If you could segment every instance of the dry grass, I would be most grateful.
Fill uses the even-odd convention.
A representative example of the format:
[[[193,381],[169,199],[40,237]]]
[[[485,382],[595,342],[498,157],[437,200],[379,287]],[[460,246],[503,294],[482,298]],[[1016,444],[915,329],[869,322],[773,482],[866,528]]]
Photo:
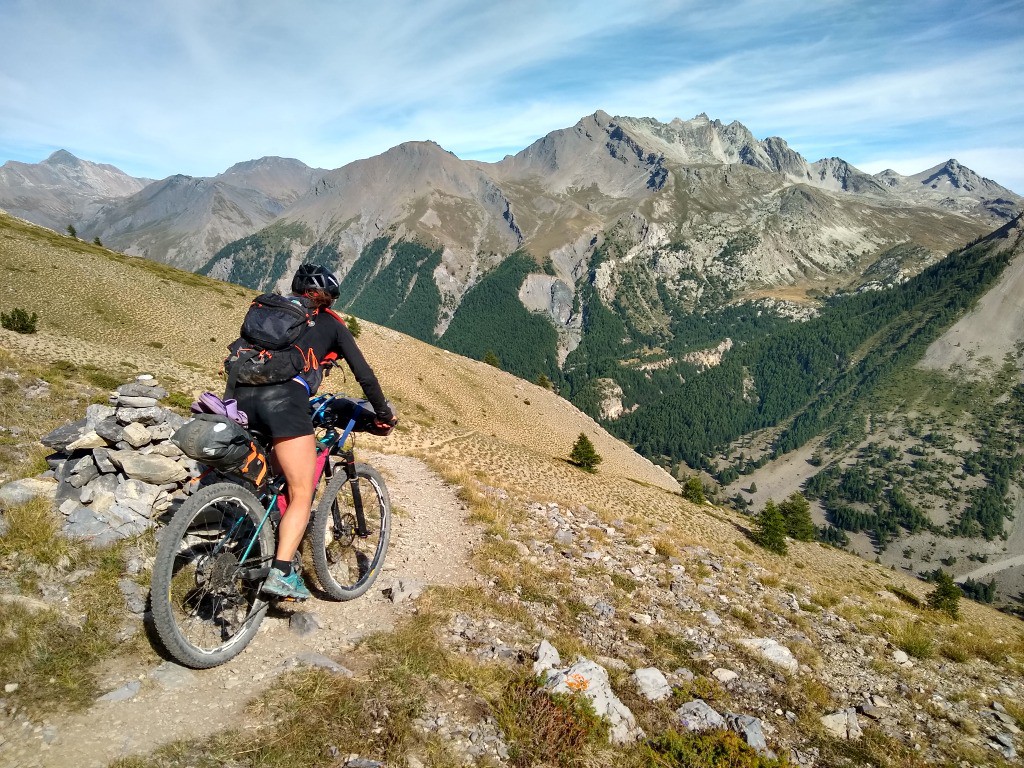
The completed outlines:
[[[58,709],[77,709],[90,705],[97,694],[96,663],[117,649],[114,637],[124,620],[124,600],[116,584],[123,574],[123,550],[129,543],[98,551],[58,536],[57,514],[50,503],[40,499],[5,511],[10,528],[0,540],[0,561],[13,569],[12,576],[19,582],[21,594],[0,604],[0,680],[20,686],[8,698],[35,713]],[[35,598],[40,581],[63,582],[68,574],[76,571],[84,575],[69,587],[71,612],[52,610]],[[131,647],[138,653],[142,647]]]

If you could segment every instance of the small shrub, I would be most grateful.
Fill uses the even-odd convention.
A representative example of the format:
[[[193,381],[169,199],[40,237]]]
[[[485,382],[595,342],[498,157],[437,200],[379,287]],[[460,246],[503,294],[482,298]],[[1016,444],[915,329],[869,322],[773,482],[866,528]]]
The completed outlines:
[[[95,238],[94,236],[93,244],[99,247],[103,247],[101,240],[97,235]]]
[[[553,382],[543,373],[538,375],[538,376],[535,382],[537,385],[542,387],[548,390],[553,390],[554,386]]]
[[[703,486],[699,476],[693,475],[688,478],[683,486],[682,491],[683,497],[695,504],[701,504],[705,503],[706,499]]]
[[[524,676],[514,679],[506,687],[495,707],[496,721],[510,742],[510,758],[513,766],[522,767],[544,764],[568,767],[590,765],[590,748],[608,740],[608,724],[596,715],[589,699],[581,693],[550,695],[538,686],[538,679]]]
[[[783,759],[761,756],[737,734],[730,731],[719,730],[706,732],[695,732],[680,734],[671,729],[647,741],[641,749],[644,756],[643,764],[652,768],[664,766],[694,768],[780,768],[788,763]]]
[[[67,233],[72,239],[77,239],[77,230],[73,225],[69,224],[66,228]]]
[[[361,326],[357,318],[353,314],[345,317],[345,323],[354,338],[358,339],[361,334]]]
[[[31,334],[36,333],[37,327],[38,315],[34,311],[30,316],[26,310],[19,308],[15,308],[7,313],[0,313],[0,324],[4,328],[22,334]]]
[[[164,346],[163,342],[157,341],[147,341],[146,345],[155,349],[162,349]]]
[[[597,465],[601,463],[603,459],[597,452],[593,444],[585,433],[581,432],[573,446],[569,458],[570,462],[587,471],[594,472]]]
[[[483,362],[496,368],[501,369],[501,362],[500,360],[493,350],[488,350],[483,357]]]

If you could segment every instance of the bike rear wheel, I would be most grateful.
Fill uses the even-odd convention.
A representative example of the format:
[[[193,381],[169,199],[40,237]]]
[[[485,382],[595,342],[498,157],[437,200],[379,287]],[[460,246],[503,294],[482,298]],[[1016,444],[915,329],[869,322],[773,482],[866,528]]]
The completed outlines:
[[[388,493],[382,477],[376,470],[365,464],[356,464],[355,469],[368,535],[362,538],[356,532],[357,524],[351,484],[343,467],[339,467],[320,500],[312,521],[311,541],[314,570],[322,589],[336,600],[351,600],[364,594],[380,574],[388,547],[391,528],[391,508]]]
[[[274,554],[274,535],[268,523],[256,533],[266,511],[251,492],[234,483],[220,482],[201,489],[184,501],[160,536],[151,584],[152,612],[156,631],[168,652],[181,664],[195,668],[208,668],[224,663],[242,651],[256,633],[265,615],[268,603],[259,597],[260,586]]]

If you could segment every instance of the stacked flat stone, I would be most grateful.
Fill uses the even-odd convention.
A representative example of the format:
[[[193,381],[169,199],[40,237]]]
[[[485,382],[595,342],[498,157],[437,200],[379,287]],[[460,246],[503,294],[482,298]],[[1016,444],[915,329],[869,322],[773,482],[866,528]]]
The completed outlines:
[[[169,394],[152,377],[141,376],[134,382],[122,385],[111,396],[109,405],[88,405],[85,418],[58,428],[42,438],[40,442],[56,451],[47,460],[51,469],[49,473],[56,481],[55,501],[64,518],[64,533],[70,537],[87,540],[96,546],[105,546],[119,539],[137,535],[154,526],[161,515],[171,510],[187,495],[190,483],[201,472],[195,461],[184,456],[169,439],[186,419],[159,404]]]

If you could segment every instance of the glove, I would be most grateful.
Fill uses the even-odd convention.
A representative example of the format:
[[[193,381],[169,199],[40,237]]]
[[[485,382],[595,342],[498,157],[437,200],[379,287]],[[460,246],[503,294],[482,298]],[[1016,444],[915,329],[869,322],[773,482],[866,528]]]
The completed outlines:
[[[388,405],[390,409],[390,413],[376,413],[375,418],[374,425],[379,434],[388,435],[398,423],[398,418],[394,411],[393,405],[388,401]]]

